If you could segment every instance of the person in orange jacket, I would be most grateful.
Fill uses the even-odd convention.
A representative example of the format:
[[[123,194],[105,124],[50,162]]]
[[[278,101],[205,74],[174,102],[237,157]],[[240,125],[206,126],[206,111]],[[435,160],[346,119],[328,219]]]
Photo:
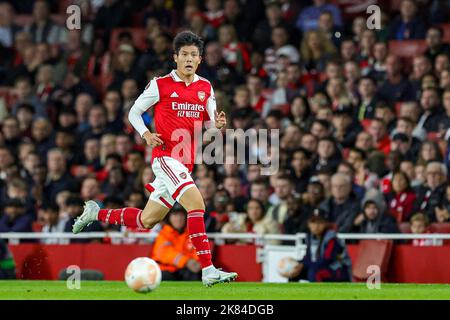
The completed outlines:
[[[151,258],[158,263],[162,272],[162,280],[174,280],[193,281],[200,280],[201,276],[201,267],[194,247],[189,239],[189,234],[187,228],[187,215],[185,210],[180,205],[175,204],[170,213],[166,216],[165,223],[155,241],[152,252]]]

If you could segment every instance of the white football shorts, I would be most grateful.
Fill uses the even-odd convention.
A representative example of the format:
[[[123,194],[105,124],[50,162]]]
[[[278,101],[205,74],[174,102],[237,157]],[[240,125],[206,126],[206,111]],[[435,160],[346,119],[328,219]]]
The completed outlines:
[[[170,209],[174,205],[175,201],[179,201],[182,195],[190,188],[196,186],[186,166],[177,160],[167,156],[153,158],[152,169],[155,175],[154,181],[145,185],[146,189],[151,192],[150,199]]]

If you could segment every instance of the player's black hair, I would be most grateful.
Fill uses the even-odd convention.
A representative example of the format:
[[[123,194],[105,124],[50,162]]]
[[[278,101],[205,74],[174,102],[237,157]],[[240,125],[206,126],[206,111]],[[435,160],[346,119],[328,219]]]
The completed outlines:
[[[176,36],[173,41],[173,47],[174,53],[178,55],[181,48],[181,47],[186,46],[192,46],[190,45],[196,46],[199,50],[200,55],[204,54],[203,53],[204,47],[204,43],[202,39],[197,35],[191,31],[183,31],[176,35]]]

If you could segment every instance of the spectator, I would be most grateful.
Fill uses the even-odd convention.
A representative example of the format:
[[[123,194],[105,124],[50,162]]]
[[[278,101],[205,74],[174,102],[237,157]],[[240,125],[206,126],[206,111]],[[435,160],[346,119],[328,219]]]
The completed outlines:
[[[1,34],[0,38],[0,42],[3,47],[8,48],[12,47],[14,43],[14,40],[16,36],[21,29],[18,25],[14,23],[15,14],[14,9],[11,4],[3,1],[0,5],[0,34]]]
[[[371,62],[370,70],[368,71],[368,75],[373,78],[377,81],[377,83],[382,81],[385,77],[386,73],[386,59],[388,55],[388,48],[386,42],[376,42],[373,47],[373,59]]]
[[[390,26],[389,33],[389,39],[396,40],[423,39],[424,37],[425,39],[426,27],[424,23],[418,14],[418,10],[416,2],[412,0],[402,0],[400,6],[400,15],[395,18],[392,22]]]
[[[443,115],[442,114],[439,95],[436,89],[428,88],[422,92],[420,102],[422,108],[424,112],[423,113],[419,120],[418,125],[419,128],[423,128],[427,133],[432,132],[438,132],[439,126],[439,122]]]
[[[264,53],[265,57],[264,69],[268,72],[272,82],[276,77],[277,72],[279,72],[281,67],[277,58],[281,55],[285,55],[289,57],[291,63],[299,63],[299,54],[296,48],[289,43],[289,31],[284,25],[279,25],[273,28],[272,27],[271,36],[272,46],[266,49]]]
[[[288,216],[283,225],[283,233],[287,234],[306,233],[308,230],[307,225],[308,219],[312,216],[314,211],[325,198],[323,185],[319,181],[312,179],[307,187],[307,191],[301,195],[301,199],[297,199],[296,197],[291,197],[288,201]]]
[[[33,121],[31,131],[31,135],[34,142],[36,146],[36,150],[39,154],[42,159],[45,159],[48,155],[50,149],[54,146],[54,142],[52,138],[52,127],[50,121],[46,118],[40,118]]]
[[[18,145],[19,145],[21,139],[20,134],[20,130],[19,123],[17,118],[13,116],[8,116],[3,119],[3,121],[2,132],[4,141],[4,145],[14,154],[17,154]]]
[[[267,215],[280,224],[283,224],[286,218],[287,214],[287,202],[294,193],[294,187],[293,182],[290,176],[285,175],[281,175],[275,179],[273,187],[275,191],[269,199],[269,200],[273,205],[268,209]]]
[[[271,34],[271,30],[275,27],[283,23],[283,19],[282,12],[280,4],[276,1],[270,1],[265,8],[265,14],[266,18],[262,21],[257,24],[254,30],[253,37],[253,41],[252,41],[255,45],[255,49],[261,52],[268,48],[271,44],[271,39],[267,35]]]
[[[429,220],[427,216],[423,213],[419,212],[412,216],[410,221],[411,229],[412,234],[429,234]],[[412,239],[412,246],[425,246],[442,245],[442,240],[438,239],[439,240],[427,239],[422,239]]]
[[[425,166],[429,163],[433,161],[442,161],[442,159],[441,152],[437,143],[433,141],[427,140],[422,143],[420,148],[418,157],[417,164]]]
[[[232,66],[237,72],[241,73],[248,72],[251,67],[250,61],[250,57],[246,47],[243,43],[239,42],[236,33],[236,31],[232,25],[224,24],[219,27],[218,32],[218,36],[219,42],[222,47],[222,54],[224,59],[226,63]]]
[[[379,94],[382,99],[388,102],[410,101],[415,99],[415,94],[412,87],[410,82],[402,76],[402,69],[403,67],[401,61],[398,56],[393,55],[389,55],[386,59],[386,75],[384,81],[379,88],[378,91]]]
[[[343,241],[338,239],[335,232],[329,227],[329,223],[326,218],[326,213],[316,209],[313,216],[308,221],[308,226],[309,232],[306,239],[307,246],[305,256],[296,266],[290,274],[281,274],[285,277],[292,281],[306,280],[312,282],[324,282],[322,281],[332,282],[336,281],[338,282],[351,281],[351,262],[347,250]]]
[[[228,192],[224,189],[218,189],[214,197],[214,211],[212,211],[210,215],[216,220],[215,227],[215,232],[220,232],[225,224],[229,221],[229,217],[228,213],[234,211],[234,207],[232,203]]]
[[[48,151],[47,160],[47,167],[48,169],[47,176],[44,188],[45,200],[49,203],[55,198],[57,193],[64,190],[69,190],[73,188],[74,181],[70,174],[67,170],[67,164],[63,152],[59,149],[52,149]]]
[[[33,9],[33,22],[29,25],[25,27],[25,31],[31,34],[32,38],[35,43],[45,42],[51,44],[58,44],[64,42],[65,34],[63,29],[52,21],[50,17],[50,9],[47,2],[43,0],[39,0],[34,2]]]
[[[428,219],[432,222],[436,221],[435,207],[441,208],[443,206],[446,195],[446,186],[447,168],[441,162],[433,161],[427,164],[425,173],[426,177],[425,185],[420,186],[416,190],[417,197],[414,203],[413,213],[421,212],[427,215]]]
[[[411,148],[412,146],[410,138],[405,134],[401,133],[396,133],[393,137],[391,141],[390,151],[399,152],[402,158],[403,159],[410,160],[414,160],[415,155],[411,152]]]
[[[391,141],[390,140],[385,122],[381,119],[375,118],[377,119],[372,119],[368,129],[368,133],[372,136],[374,145],[376,149],[382,152],[387,155],[390,151],[390,145]]]
[[[352,146],[355,144],[358,133],[363,129],[359,124],[360,123],[353,120],[352,113],[352,108],[343,106],[335,110],[332,117],[333,131],[334,131],[333,135],[337,142],[340,148],[347,148]]]
[[[343,233],[350,232],[354,220],[359,209],[359,204],[355,197],[351,192],[351,181],[349,176],[339,173],[337,173],[332,176],[331,183],[331,197],[327,199],[320,204],[319,208],[324,211],[328,220],[333,223],[336,223],[338,231]]]
[[[384,213],[377,203],[373,200],[366,200],[363,205],[363,213],[359,214],[356,218],[354,222],[354,232],[359,233],[400,233],[396,223],[395,219],[391,216]]]
[[[332,15],[334,23],[338,26],[342,26],[342,21],[341,12],[339,8],[334,4],[329,3],[329,1],[325,0],[314,0],[312,5],[307,7],[301,11],[297,19],[296,26],[299,29],[303,32],[306,32],[310,30],[315,29],[319,26],[320,20],[320,15],[324,12],[328,12]]]
[[[273,219],[265,213],[265,209],[263,203],[258,200],[254,199],[250,199],[247,205],[246,213],[245,215],[239,214],[230,217],[230,221],[225,224],[222,229],[222,233],[255,233],[260,235],[269,234],[276,234],[280,233],[280,227],[278,223]],[[275,244],[279,242],[275,241],[272,243]]]
[[[408,221],[411,216],[413,212],[413,207],[416,195],[412,189],[409,178],[406,173],[399,171],[393,174],[391,182],[392,186],[392,193],[388,197],[388,201],[390,209],[390,213],[395,217],[398,223]]]
[[[19,199],[12,198],[6,201],[4,208],[4,213],[0,219],[0,232],[32,232],[32,216],[25,214],[25,206],[23,202]]]
[[[194,281],[200,279],[200,275],[201,267],[194,249],[189,239],[189,235],[187,231],[187,215],[184,209],[180,206],[176,205],[165,218],[165,224],[158,235],[152,248],[151,258],[158,262],[162,272],[162,280],[175,280]]]
[[[331,11],[323,11],[322,13],[321,11],[318,21],[318,29],[322,31],[326,36],[329,40],[331,40],[335,47],[338,48],[340,47],[342,39],[342,33],[340,28],[335,25],[333,14]]]
[[[34,94],[30,78],[24,77],[20,77],[15,80],[14,85],[14,90],[17,98],[16,103],[12,108],[12,114],[15,115],[17,114],[18,106],[24,103],[28,103],[32,105],[34,109],[36,116],[45,117],[47,113],[45,108],[38,96]]]
[[[325,170],[332,171],[336,171],[340,158],[335,142],[332,138],[323,138],[318,141],[317,158],[313,162],[312,166],[315,171]]]
[[[57,233],[64,232],[65,224],[67,223],[66,219],[59,219],[59,207],[55,204],[51,204],[44,208],[44,214],[43,218],[44,222],[41,232],[46,233]],[[40,243],[51,244],[58,244],[59,239],[51,238],[46,239],[42,239]]]
[[[305,33],[304,37],[301,44],[301,56],[304,62],[304,64],[307,70],[316,70],[317,72],[321,72],[325,70],[326,62],[334,56],[336,52],[336,48],[333,46],[332,42],[325,37],[320,31],[311,30]]]

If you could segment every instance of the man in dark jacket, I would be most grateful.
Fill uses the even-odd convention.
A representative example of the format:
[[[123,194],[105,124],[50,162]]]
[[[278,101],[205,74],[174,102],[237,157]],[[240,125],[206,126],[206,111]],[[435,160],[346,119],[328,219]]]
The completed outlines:
[[[7,200],[4,209],[4,213],[0,219],[0,232],[32,232],[32,216],[25,214],[25,205],[20,199],[15,198]]]
[[[364,203],[363,208],[363,213],[356,218],[354,224],[353,232],[360,233],[398,233],[400,232],[397,225],[395,220],[392,216],[385,214],[378,204],[373,200],[369,200]]]
[[[331,192],[332,196],[328,199],[322,202],[319,207],[321,209],[325,212],[329,221],[334,223],[338,226],[338,231],[343,233],[350,232],[356,215],[360,210],[359,203],[355,196],[352,195],[351,190],[351,180],[348,175],[341,173],[337,173],[332,176],[331,183]]]
[[[327,214],[323,211],[316,209],[313,214],[308,220],[308,226],[309,232],[306,239],[306,243],[307,247],[305,255],[301,261],[296,265],[290,273],[281,275],[286,277],[291,281],[307,280],[311,282],[327,282],[334,281],[338,282],[351,281],[351,261],[343,241],[337,238],[337,233],[329,228],[329,224],[326,218]]]
[[[436,222],[435,209],[437,207],[441,208],[444,204],[446,197],[446,185],[447,169],[445,165],[439,162],[435,161],[429,163],[426,168],[425,175],[426,173],[426,185],[420,186],[416,189],[416,193],[417,197],[414,203],[413,213],[418,212],[422,212],[427,215],[431,222]]]
[[[394,19],[390,26],[389,31],[389,36],[388,36],[390,40],[399,40],[420,39],[424,39],[426,31],[426,26],[424,22],[419,15],[417,5],[415,1],[411,0],[402,0],[400,7],[400,15]]]

